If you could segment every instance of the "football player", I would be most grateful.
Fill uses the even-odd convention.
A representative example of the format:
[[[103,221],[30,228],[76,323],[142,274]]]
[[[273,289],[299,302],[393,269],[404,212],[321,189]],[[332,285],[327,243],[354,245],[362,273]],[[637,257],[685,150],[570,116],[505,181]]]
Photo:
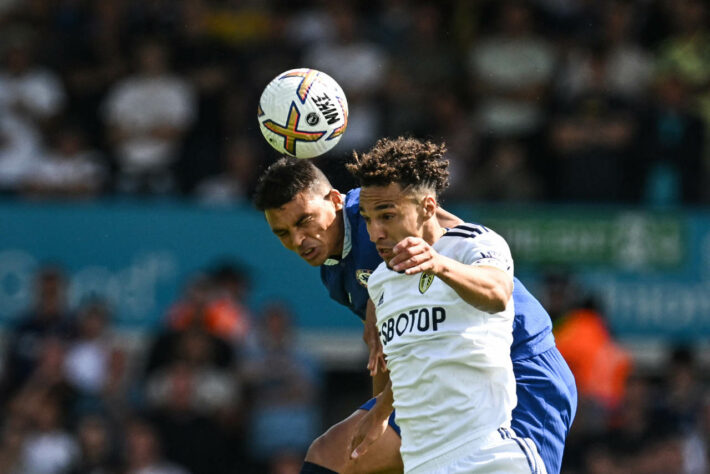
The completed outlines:
[[[333,188],[325,175],[308,160],[283,158],[268,168],[260,178],[254,198],[255,206],[264,212],[269,226],[285,247],[295,252],[309,264],[320,267],[322,280],[332,298],[350,309],[364,321],[363,337],[370,349],[368,367],[373,377],[373,393],[377,394],[386,386],[387,378],[381,344],[375,323],[375,311],[367,290],[367,278],[382,260],[374,244],[369,240],[366,225],[359,212],[360,188],[342,194]],[[554,345],[549,315],[518,279],[513,278],[514,319],[511,352],[518,404],[513,411],[511,427],[519,436],[532,439],[546,466],[548,473],[559,472],[565,440],[576,411],[576,390],[571,372]],[[335,425],[313,442],[307,454],[302,473],[402,472],[399,430],[392,413],[386,431],[365,454],[354,460],[350,459],[349,444],[362,419],[376,401],[371,399],[346,419]],[[442,225],[453,227],[462,221],[437,207],[437,216]],[[436,153],[445,153],[441,146]]]

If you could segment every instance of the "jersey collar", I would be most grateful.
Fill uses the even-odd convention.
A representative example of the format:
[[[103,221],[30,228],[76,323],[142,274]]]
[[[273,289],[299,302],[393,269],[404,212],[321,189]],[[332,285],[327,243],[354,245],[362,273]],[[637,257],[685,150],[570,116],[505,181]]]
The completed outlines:
[[[343,220],[344,224],[344,233],[343,250],[340,259],[332,257],[328,258],[323,264],[328,266],[337,265],[341,261],[347,257],[351,250],[352,246],[351,226],[348,218],[347,217],[345,208],[343,208],[342,213]]]

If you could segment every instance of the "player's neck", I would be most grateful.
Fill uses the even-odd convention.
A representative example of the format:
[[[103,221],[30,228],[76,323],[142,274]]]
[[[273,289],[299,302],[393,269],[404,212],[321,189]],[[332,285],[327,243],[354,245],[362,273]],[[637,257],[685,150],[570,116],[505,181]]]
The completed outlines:
[[[424,223],[423,228],[422,238],[428,243],[432,245],[446,232],[441,226],[436,216],[434,216],[428,220]]]

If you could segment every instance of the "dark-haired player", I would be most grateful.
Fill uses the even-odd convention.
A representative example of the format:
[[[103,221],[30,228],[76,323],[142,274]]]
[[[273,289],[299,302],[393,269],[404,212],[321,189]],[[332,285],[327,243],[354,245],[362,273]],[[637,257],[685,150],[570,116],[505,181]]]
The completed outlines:
[[[410,140],[380,140],[374,148],[348,167],[361,183],[360,210],[372,241],[383,260],[368,280],[369,295],[376,306],[376,322],[387,359],[390,382],[364,420],[353,444],[362,437],[364,442],[353,451],[358,454],[375,440],[384,429],[393,407],[397,407],[397,422],[401,427],[401,452],[406,473],[466,474],[475,472],[542,473],[546,471],[535,446],[529,438],[519,437],[510,430],[512,411],[516,404],[516,390],[510,351],[513,335],[514,306],[513,297],[513,261],[505,239],[486,227],[474,224],[461,224],[449,230],[442,227],[436,216],[439,192],[448,185],[448,164],[437,145]]]
[[[354,189],[344,195],[333,189],[325,175],[309,161],[285,158],[275,163],[261,176],[255,196],[255,205],[263,211],[272,230],[286,248],[297,253],[312,266],[320,266],[322,280],[333,299],[348,307],[365,321],[364,338],[370,348],[369,368],[376,376],[374,392],[378,394],[386,380],[382,376],[381,346],[374,323],[374,309],[367,292],[367,278],[382,260],[369,238],[365,223],[359,213],[360,188]],[[518,280],[514,279],[513,297],[515,309],[511,355],[515,375],[518,404],[513,413],[512,427],[518,435],[533,439],[549,473],[559,472],[565,439],[576,410],[576,391],[571,373],[554,345],[549,316],[537,301]],[[396,424],[390,419],[390,426],[376,444],[354,462],[350,460],[349,443],[366,411],[375,403],[371,400],[346,419],[332,427],[311,445],[302,472],[401,472],[402,464],[399,449],[400,441]],[[396,145],[403,154],[444,156],[445,147],[398,138]],[[437,214],[441,223],[447,227],[462,222],[438,208]],[[543,420],[540,413],[549,413]]]

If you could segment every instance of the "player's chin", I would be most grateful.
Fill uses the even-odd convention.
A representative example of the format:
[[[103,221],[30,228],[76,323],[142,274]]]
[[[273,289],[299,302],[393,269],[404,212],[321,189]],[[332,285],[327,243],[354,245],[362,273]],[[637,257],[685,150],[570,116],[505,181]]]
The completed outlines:
[[[324,264],[327,259],[327,255],[321,255],[321,253],[314,249],[313,254],[309,255],[300,255],[303,260],[307,263],[312,266],[320,266]]]

